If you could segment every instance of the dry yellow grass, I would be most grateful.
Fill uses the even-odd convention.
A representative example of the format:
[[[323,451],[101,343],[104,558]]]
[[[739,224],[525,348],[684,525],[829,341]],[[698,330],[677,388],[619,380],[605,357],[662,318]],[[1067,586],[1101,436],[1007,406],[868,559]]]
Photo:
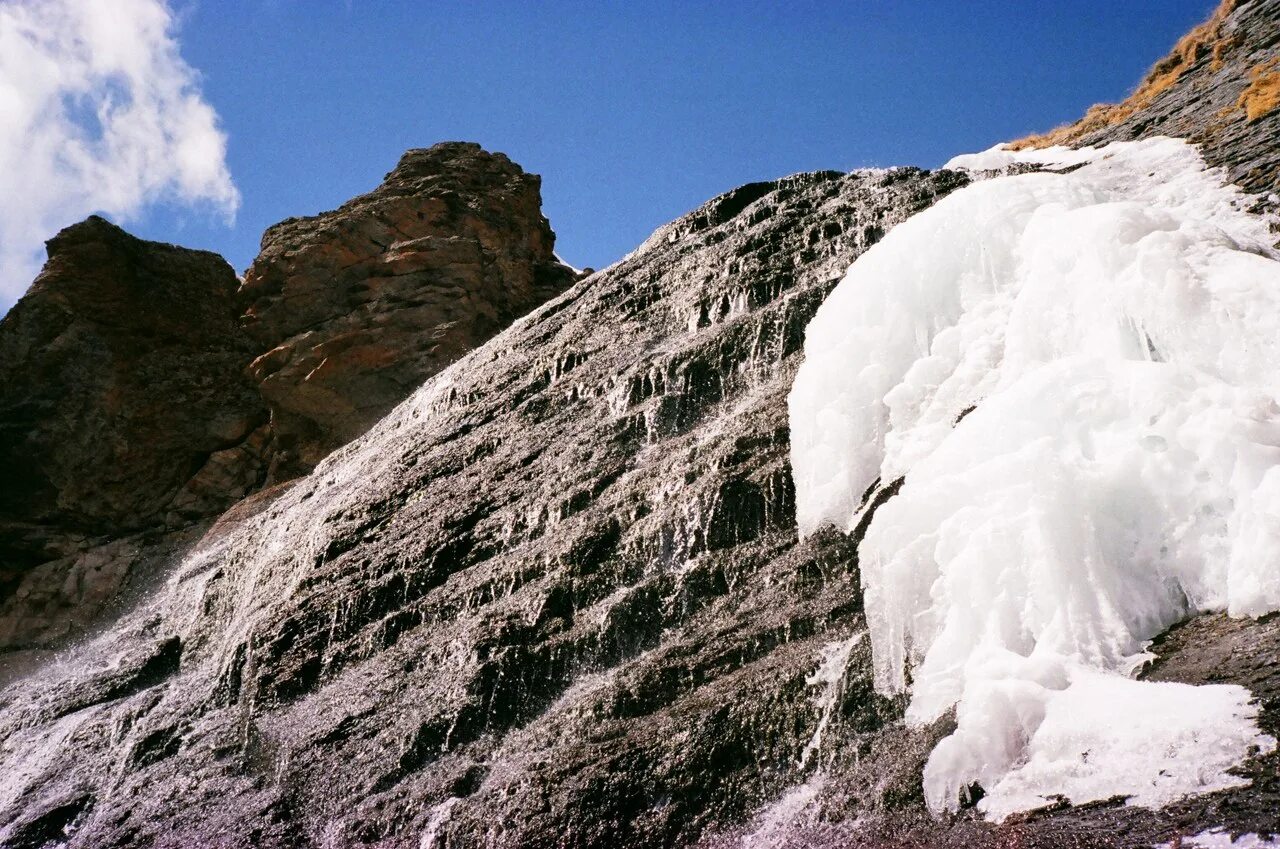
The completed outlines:
[[[1252,122],[1260,119],[1280,106],[1280,71],[1277,67],[1280,63],[1280,56],[1252,68],[1250,75],[1250,84],[1240,95],[1237,101],[1237,107],[1244,109],[1247,121]]]
[[[1096,104],[1090,107],[1081,119],[1071,124],[1064,125],[1042,134],[1034,134],[1012,142],[1009,147],[1015,150],[1045,147],[1069,143],[1093,131],[1118,123],[1151,102],[1160,94],[1174,85],[1184,72],[1206,55],[1212,56],[1212,68],[1216,70],[1222,67],[1225,54],[1235,46],[1235,39],[1222,35],[1222,24],[1235,6],[1238,0],[1222,0],[1209,19],[1194,28],[1181,38],[1170,53],[1155,64],[1132,94],[1119,104]]]

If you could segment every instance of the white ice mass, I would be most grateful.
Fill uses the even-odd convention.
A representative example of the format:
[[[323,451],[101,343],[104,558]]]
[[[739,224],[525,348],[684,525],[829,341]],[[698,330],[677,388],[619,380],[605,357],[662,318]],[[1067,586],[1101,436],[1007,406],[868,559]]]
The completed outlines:
[[[1150,639],[1194,611],[1256,616],[1280,608],[1280,268],[1266,221],[1244,211],[1245,198],[1183,141],[1156,139],[1080,151],[986,152],[948,162],[951,168],[997,169],[1021,160],[1057,170],[979,180],[900,225],[855,262],[808,327],[803,364],[790,396],[793,471],[802,534],[828,524],[855,529],[877,490],[903,479],[901,490],[876,510],[858,550],[879,690],[910,693],[907,722],[927,724],[956,706],[958,729],[935,748],[924,771],[925,794],[933,810],[954,808],[973,781],[986,791],[979,808],[996,819],[1064,797],[1077,803],[1124,794],[1132,804],[1159,805],[1181,796],[1243,784],[1226,770],[1277,742],[1259,732],[1249,691],[1237,686],[1192,686],[1132,680]]]

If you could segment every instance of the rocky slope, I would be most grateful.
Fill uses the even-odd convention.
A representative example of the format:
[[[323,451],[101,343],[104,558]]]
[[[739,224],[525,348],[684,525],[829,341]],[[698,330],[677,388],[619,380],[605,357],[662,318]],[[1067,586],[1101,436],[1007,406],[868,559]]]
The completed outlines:
[[[785,404],[805,324],[845,265],[890,227],[965,181],[961,174],[910,171],[811,174],[745,187],[660,230],[628,260],[590,278],[446,371],[361,439],[341,450],[251,518],[220,523],[165,587],[96,645],[133,646],[133,656],[111,669],[39,672],[3,696],[12,779],[5,788],[11,843],[32,842],[54,824],[75,821],[78,845],[187,845],[219,839],[226,845],[419,845],[433,827],[453,845],[679,845],[745,815],[816,768],[818,723],[876,730],[893,709],[870,697],[867,680],[806,684],[826,645],[854,639],[859,630],[856,572],[848,542],[838,535],[798,544],[787,456]],[[905,768],[888,804],[910,804],[912,774]],[[132,757],[124,773],[108,765]]]
[[[740,187],[661,229],[622,262],[586,279],[451,366],[309,476],[264,492],[227,512],[173,571],[104,633],[7,687],[0,694],[0,845],[439,847],[760,846],[1150,846],[1219,826],[1251,833],[1276,828],[1280,789],[1275,755],[1245,765],[1254,786],[1193,798],[1161,811],[1125,807],[1120,800],[1073,809],[1063,805],[993,826],[968,811],[938,821],[925,812],[919,781],[923,759],[948,724],[910,732],[900,721],[902,704],[875,695],[853,539],[832,531],[797,539],[786,406],[806,324],[848,264],[892,227],[970,180],[964,173],[904,170],[848,173],[820,172]],[[1205,616],[1164,635],[1150,678],[1244,683],[1263,701],[1262,728],[1280,732],[1280,629]],[[1243,157],[1269,142],[1269,124],[1256,120],[1216,157]],[[1251,4],[1272,20],[1276,2]]]
[[[138,240],[96,216],[65,230],[49,242],[49,262],[29,292],[0,323],[0,465],[7,471],[0,487],[0,649],[51,645],[83,629],[120,594],[129,577],[163,568],[203,533],[204,523],[264,484],[297,476],[334,448],[359,434],[435,372],[568,286],[576,275],[553,254],[554,235],[540,209],[539,178],[472,143],[409,151],[380,187],[325,215],[283,222],[267,231],[261,254],[241,284],[225,261],[213,254]]]
[[[1129,98],[1119,104],[1096,104],[1079,121],[1016,142],[1014,146],[1095,145],[1162,135],[1185,138],[1199,145],[1207,161],[1226,169],[1230,181],[1258,195],[1260,201],[1274,209],[1280,201],[1280,141],[1280,6],[1270,0],[1223,0],[1207,21],[1183,37],[1167,57],[1157,62]]]

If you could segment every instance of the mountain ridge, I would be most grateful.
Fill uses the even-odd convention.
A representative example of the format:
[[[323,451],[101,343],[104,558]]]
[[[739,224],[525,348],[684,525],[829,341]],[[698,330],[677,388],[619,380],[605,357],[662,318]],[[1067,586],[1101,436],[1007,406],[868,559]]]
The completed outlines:
[[[1207,21],[1184,36],[1169,54],[1159,60],[1131,95],[1119,104],[1095,104],[1078,120],[1042,134],[1028,136],[1010,143],[1014,149],[1039,148],[1057,144],[1075,146],[1096,145],[1163,135],[1184,138],[1198,145],[1209,164],[1227,169],[1227,180],[1258,196],[1260,203],[1273,212],[1280,207],[1280,136],[1280,100],[1273,95],[1280,80],[1274,56],[1280,40],[1280,23],[1275,6],[1266,0],[1222,0]]]

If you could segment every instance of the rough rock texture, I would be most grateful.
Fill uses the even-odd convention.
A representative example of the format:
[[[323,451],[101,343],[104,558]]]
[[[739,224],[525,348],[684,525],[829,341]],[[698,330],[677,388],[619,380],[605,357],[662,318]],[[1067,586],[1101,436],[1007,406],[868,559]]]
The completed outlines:
[[[263,467],[250,435],[268,418],[259,395],[243,371],[250,351],[238,327],[235,294],[239,282],[231,268],[215,254],[138,240],[101,218],[93,217],[61,232],[48,243],[49,261],[29,292],[0,322],[0,630],[0,648],[18,639],[43,639],[65,629],[65,622],[48,632],[57,611],[73,608],[94,609],[117,590],[131,562],[157,531],[184,526],[195,517],[219,512],[257,486]],[[41,563],[47,565],[33,581],[29,570]]]
[[[818,724],[871,732],[893,717],[894,707],[871,695],[865,646],[833,685],[806,683],[824,648],[862,631],[852,543],[838,534],[797,543],[784,406],[807,321],[848,263],[890,227],[966,181],[962,174],[903,172],[817,173],[742,187],[659,231],[629,259],[588,279],[445,371],[376,427],[288,488],[257,517],[224,522],[206,538],[164,590],[60,666],[40,670],[0,695],[0,836],[19,846],[70,822],[73,845],[419,846],[432,827],[453,846],[690,845],[711,828],[741,818],[818,767]],[[889,807],[916,804],[918,776],[907,769],[870,795]]]
[[[1280,801],[1275,782],[1195,800],[1177,817],[1115,805],[1051,811],[995,828],[970,814],[936,822],[924,812],[919,771],[942,726],[911,733],[899,723],[901,705],[874,695],[853,540],[835,532],[798,542],[788,461],[786,397],[798,363],[803,328],[844,267],[890,227],[967,181],[963,174],[907,171],[809,174],[743,187],[663,228],[623,262],[586,280],[440,374],[372,430],[266,500],[219,523],[162,589],[62,663],[32,673],[0,694],[0,842],[29,847],[66,830],[70,846],[596,847],[605,846],[1137,846],[1222,824],[1258,831]],[[1232,681],[1275,656],[1267,647],[1244,663],[1223,662],[1219,674]],[[1197,675],[1170,650],[1168,674]],[[1249,766],[1260,775],[1274,774],[1274,758]],[[1267,700],[1277,696],[1261,679],[1250,681]]]
[[[164,569],[207,526],[199,525],[267,482],[294,477],[368,427],[431,375],[566,287],[575,273],[553,256],[554,236],[540,210],[539,178],[473,144],[452,143],[408,152],[380,188],[319,217],[285,221],[265,233],[262,253],[241,286],[229,266],[214,254],[141,241],[95,216],[50,240],[48,264],[30,291],[0,323],[0,639],[0,650],[49,646],[84,631],[136,574]]]
[[[945,725],[910,732],[900,721],[902,705],[874,694],[853,539],[834,532],[796,539],[785,399],[799,360],[803,329],[846,265],[893,226],[969,180],[961,173],[905,171],[813,174],[741,187],[663,228],[620,264],[591,276],[446,369],[356,441],[322,461],[311,475],[262,493],[226,514],[163,583],[101,635],[0,690],[0,845],[95,847],[582,847],[872,846],[1145,847],[1217,826],[1256,833],[1280,828],[1276,754],[1245,764],[1254,786],[1201,797],[1155,812],[1112,803],[1041,811],[995,827],[969,812],[935,821],[924,812],[919,770]],[[1163,637],[1150,677],[1242,682],[1262,699],[1264,728],[1280,731],[1280,619],[1252,624],[1205,616]]]
[[[1095,106],[1080,120],[1043,135],[1028,137],[1017,144],[1032,146],[1052,144],[1092,145],[1164,135],[1185,138],[1200,145],[1207,162],[1226,169],[1230,180],[1265,199],[1269,195],[1280,194],[1280,63],[1280,4],[1272,0],[1223,0],[1210,20],[1183,39],[1169,55],[1156,64],[1131,97],[1120,104]],[[1280,197],[1266,202],[1271,209],[1280,208]]]
[[[246,274],[242,295],[248,301],[244,325],[262,352],[250,367],[272,412],[274,478],[286,478],[308,470],[333,449],[357,437],[430,376],[574,282],[574,273],[554,256],[554,234],[541,212],[540,181],[501,154],[489,154],[473,143],[446,143],[407,152],[381,186],[329,213],[283,221],[264,233],[261,253]]]

